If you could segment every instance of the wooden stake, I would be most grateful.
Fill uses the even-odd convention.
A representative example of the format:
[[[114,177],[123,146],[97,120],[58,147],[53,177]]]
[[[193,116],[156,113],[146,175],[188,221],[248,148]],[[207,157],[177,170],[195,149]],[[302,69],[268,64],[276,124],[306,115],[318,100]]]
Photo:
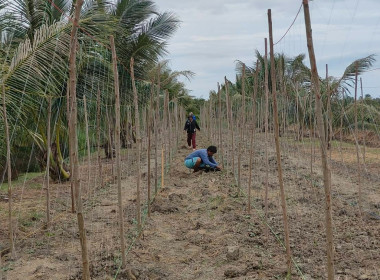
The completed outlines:
[[[152,118],[152,107],[154,91],[153,83],[152,81],[151,92],[151,93],[149,105],[149,109],[147,113],[148,114],[147,131],[148,144],[147,147],[147,160],[148,164],[147,187],[148,197],[147,201],[148,211],[148,216],[150,216],[151,208],[151,132],[152,126],[151,128]]]
[[[322,103],[320,91],[319,76],[318,74],[313,44],[311,24],[308,0],[303,0],[304,14],[308,49],[311,68],[312,80],[312,88],[315,93],[315,104],[317,123],[319,132],[320,144],[323,172],[324,179],[325,197],[326,203],[325,207],[326,219],[326,229],[327,251],[327,265],[328,279],[330,280],[334,279],[334,260],[333,235],[332,224],[331,201],[331,180],[329,164],[327,158],[327,149],[322,111]]]
[[[230,118],[229,105],[230,103],[228,91],[228,81],[226,77],[226,76],[224,77],[225,83],[225,97],[226,101],[227,119],[227,132],[230,133]],[[227,159],[226,163],[227,163],[227,174],[229,177],[230,171],[231,173],[230,166],[230,156],[231,152],[230,147],[227,143],[226,147],[227,155],[226,154]],[[228,142],[228,139],[227,140]]]
[[[50,227],[50,166],[51,146],[51,115],[52,99],[49,95],[48,100],[48,109],[47,130],[47,153],[46,174],[46,213],[47,215],[46,226],[48,230]]]
[[[91,157],[91,150],[89,136],[88,120],[87,107],[86,97],[84,94],[83,98],[84,108],[85,119],[86,135],[87,155],[88,173],[88,177],[87,182],[88,180],[87,187],[87,191],[88,191],[90,187],[90,183]]]
[[[164,149],[162,144],[161,155],[161,189],[165,188],[164,187],[164,161],[165,163],[164,158],[165,160],[164,155]]]
[[[155,174],[154,178],[155,184],[155,194],[157,194],[158,188],[158,146],[159,120],[159,110],[160,100],[159,96],[160,92],[160,75],[161,73],[160,68],[160,64],[158,64],[157,77],[157,87],[156,104],[155,109],[154,128],[155,136],[154,134],[155,148]]]
[[[362,129],[363,137],[363,160],[364,166],[366,163],[366,134],[364,124],[364,114],[363,112],[365,103],[364,102],[363,89],[362,82],[362,78],[360,78],[361,95],[362,99],[361,114]]]
[[[269,8],[268,13],[269,35],[270,47],[271,69],[272,90],[273,106],[273,111],[274,129],[276,150],[277,160],[278,176],[280,188],[281,196],[281,203],[283,215],[284,228],[285,242],[287,257],[288,275],[291,276],[291,256],[289,236],[289,230],[288,223],[287,210],[283,180],[282,168],[281,159],[281,155],[279,139],[279,128],[277,107],[276,88],[275,62],[274,57],[272,26],[271,11]]]
[[[101,108],[100,99],[100,91],[98,88],[97,97],[97,117],[96,121],[97,139],[97,154],[98,168],[100,179],[100,186],[104,185],[103,184],[102,167],[101,162],[101,158],[100,131],[100,112]]]
[[[10,245],[11,259],[14,259],[16,256],[15,250],[13,233],[12,214],[12,185],[11,180],[12,182],[11,175],[12,177],[11,168],[11,158],[10,137],[9,128],[7,116],[6,101],[6,93],[5,86],[3,83],[2,87],[3,99],[3,112],[4,122],[6,141],[7,152],[6,159],[7,159],[6,164],[7,171],[8,189],[8,211],[9,235]],[[1,254],[0,257],[1,259]]]
[[[258,79],[259,61],[257,61],[256,64],[256,70],[254,76],[254,88],[252,102],[252,128],[251,139],[250,148],[249,169],[249,175],[248,196],[248,213],[251,213],[251,191],[252,179],[253,167],[254,147],[255,132],[256,126],[256,100],[258,85]]]
[[[264,39],[265,49],[264,63],[265,71],[264,78],[265,80],[264,84],[265,90],[265,109],[264,107],[265,114],[264,116],[265,120],[264,126],[265,134],[265,164],[266,168],[265,185],[265,218],[267,222],[268,216],[268,202],[269,180],[269,170],[268,147],[268,137],[269,123],[268,125],[269,117],[269,80],[268,61],[267,38]],[[266,240],[268,240],[269,236],[269,231],[267,227],[266,228]]]
[[[217,83],[218,91],[218,121],[219,139],[219,145],[218,149],[221,156],[220,155],[222,166],[224,169],[224,165],[223,154],[224,150],[222,147],[222,113],[221,96],[221,92],[219,83]]]
[[[358,78],[358,63],[356,63],[355,68],[356,66],[355,77],[355,97],[354,104],[355,124],[355,138],[357,161],[358,182],[359,192],[359,210],[361,216],[362,214],[362,195],[361,176],[361,167],[360,163],[359,146],[358,122],[357,115],[357,98]]]
[[[136,133],[137,149],[137,184],[136,188],[137,194],[136,202],[137,206],[136,208],[137,214],[136,212],[137,225],[139,232],[141,229],[141,216],[140,195],[140,188],[141,166],[141,146],[140,125],[139,117],[138,96],[137,91],[135,83],[134,70],[134,58],[132,57],[130,61],[130,69],[134,96],[135,118]]]
[[[114,38],[111,34],[110,41],[112,52],[113,71],[114,77],[115,102],[115,117],[116,121],[115,126],[115,137],[116,159],[116,171],[117,181],[118,201],[119,227],[120,241],[122,264],[123,269],[126,265],[125,242],[124,234],[123,209],[122,197],[121,184],[121,155],[120,151],[121,147],[120,140],[120,102],[119,85],[117,63],[117,59],[114,40]]]
[[[82,254],[82,261],[83,267],[82,280],[90,280],[89,262],[87,248],[87,240],[83,214],[81,192],[81,186],[79,172],[78,146],[77,131],[77,112],[76,89],[76,64],[77,42],[77,30],[79,23],[79,18],[83,1],[84,0],[77,0],[76,4],[75,13],[71,33],[70,47],[69,64],[69,82],[70,80],[69,100],[71,97],[72,105],[69,109],[70,113],[69,116],[70,120],[69,131],[69,140],[70,162],[72,169],[71,179],[75,192],[76,209]]]

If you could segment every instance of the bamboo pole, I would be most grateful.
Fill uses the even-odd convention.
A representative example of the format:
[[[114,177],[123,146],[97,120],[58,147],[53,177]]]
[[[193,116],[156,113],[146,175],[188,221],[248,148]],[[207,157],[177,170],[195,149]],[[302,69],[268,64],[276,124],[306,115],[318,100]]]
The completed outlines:
[[[165,160],[164,155],[164,148],[162,144],[161,155],[161,189],[165,188],[164,187],[164,161],[165,163],[164,158]]]
[[[46,226],[48,230],[50,227],[50,176],[50,166],[51,146],[51,116],[52,98],[48,96],[48,109],[47,130],[47,153],[46,174],[46,213],[47,215]]]
[[[154,137],[155,145],[155,174],[154,178],[155,188],[155,194],[157,194],[158,188],[158,143],[159,123],[159,106],[160,101],[159,97],[160,89],[160,76],[161,72],[160,68],[160,64],[158,64],[157,75],[157,88],[155,112],[154,124],[155,128],[154,129],[155,133]]]
[[[178,100],[176,97],[174,101],[175,106],[174,111],[175,109],[175,128],[176,138],[175,136],[176,140],[176,150],[178,150],[179,140],[178,136],[179,134],[179,128],[178,111]]]
[[[241,129],[241,137],[239,140],[245,143],[245,133],[246,115],[246,108],[245,86],[245,78],[246,66],[247,65],[243,64],[242,73],[242,100],[241,115],[242,120]],[[245,146],[244,144],[243,149]]]
[[[70,108],[70,112],[69,116],[70,120],[69,131],[69,139],[70,161],[73,173],[71,174],[71,178],[75,192],[76,211],[82,252],[82,261],[83,267],[82,280],[90,280],[89,262],[88,255],[86,231],[84,221],[81,193],[81,185],[79,171],[78,146],[77,131],[77,112],[76,89],[76,62],[77,40],[77,31],[81,9],[84,0],[78,0],[75,5],[75,13],[71,33],[70,47],[69,64],[69,79],[70,83],[69,100],[71,96],[72,105]]]
[[[361,174],[360,156],[359,151],[359,136],[358,129],[357,108],[357,101],[358,81],[358,64],[356,61],[355,69],[356,67],[355,76],[355,97],[354,102],[355,132],[355,142],[357,161],[357,174],[358,178],[359,198],[359,210],[361,216],[362,214],[362,195]]]
[[[120,150],[121,146],[120,141],[120,104],[119,81],[117,65],[117,59],[114,40],[114,38],[111,34],[110,41],[112,52],[113,71],[114,77],[115,102],[115,117],[116,121],[115,126],[115,137],[116,159],[116,170],[117,182],[118,202],[119,226],[120,242],[122,263],[122,267],[126,267],[126,262],[125,239],[124,235],[123,208],[122,196],[121,185],[121,154]]]
[[[11,180],[12,182],[11,175],[12,177],[11,168],[11,158],[10,137],[9,128],[7,116],[6,101],[6,97],[5,95],[6,91],[4,83],[2,86],[3,100],[3,112],[5,132],[7,152],[6,153],[6,166],[7,170],[8,190],[8,215],[9,231],[10,249],[11,255],[11,259],[14,259],[16,256],[14,243],[12,217],[12,185]],[[0,257],[1,259],[1,254]]]
[[[152,118],[152,110],[151,112],[153,99],[154,91],[153,83],[152,81],[151,93],[149,105],[149,109],[147,113],[148,114],[147,127],[147,136],[148,140],[147,151],[148,173],[147,178],[147,192],[148,197],[147,201],[148,209],[148,216],[150,216],[151,208],[151,132],[152,126],[151,128]]]
[[[361,115],[362,130],[363,136],[363,155],[363,160],[364,166],[366,163],[366,134],[364,124],[364,111],[363,113],[364,107],[364,100],[363,91],[362,78],[360,78],[361,97],[362,98]]]
[[[322,112],[322,103],[320,91],[319,78],[314,51],[310,16],[308,0],[303,0],[304,14],[308,49],[311,68],[312,80],[312,87],[315,93],[315,104],[317,123],[319,132],[320,144],[323,172],[324,179],[325,197],[326,203],[325,207],[326,219],[326,230],[327,252],[327,267],[328,279],[330,280],[334,279],[334,260],[333,235],[332,224],[331,201],[331,180],[329,164],[327,158],[327,150],[325,138],[325,135]]]
[[[224,148],[222,148],[222,113],[221,96],[221,92],[219,83],[217,83],[218,91],[218,125],[219,143],[219,147],[218,148],[220,152],[221,158],[222,167],[224,168],[224,161],[223,156]]]
[[[344,92],[342,89],[342,105],[340,119],[340,143],[339,145],[340,149],[341,161],[343,164],[343,145],[342,147],[343,139],[343,126],[344,108],[345,103],[344,96]]]
[[[137,225],[139,232],[141,229],[141,216],[140,195],[140,188],[141,166],[141,145],[140,126],[139,115],[138,98],[137,91],[135,83],[134,70],[134,58],[132,57],[130,61],[130,68],[134,97],[135,121],[136,131],[137,153],[137,185],[136,183],[137,190],[136,188],[137,194],[136,203],[137,205],[136,210],[137,212],[136,217],[137,221]]]
[[[226,76],[224,77],[225,83],[225,93],[227,117],[227,134],[230,133],[230,119],[229,110],[229,106],[230,100],[229,102],[228,86],[228,82]],[[227,176],[229,176],[230,170],[230,160],[229,160],[231,152],[230,149],[229,145],[227,143],[226,147],[227,155],[226,154],[227,161],[226,159],[227,169]],[[228,143],[228,140],[227,141]]]
[[[239,119],[240,117],[241,122],[239,126],[239,132],[238,153],[238,181],[237,179],[238,185],[238,189],[240,193],[241,187],[241,166],[242,146],[242,142],[244,141],[244,137],[243,132],[245,124],[245,74],[245,64],[243,64],[242,75],[241,80],[242,78],[242,93],[241,91],[242,99],[242,105],[240,109],[240,114]]]
[[[87,191],[89,190],[90,184],[90,180],[91,154],[90,145],[89,134],[89,130],[87,108],[86,96],[83,96],[84,109],[85,119],[85,125],[86,129],[85,130],[86,136],[87,154],[88,175],[88,182]]]
[[[98,169],[98,173],[100,177],[100,184],[102,187],[103,183],[102,168],[101,162],[100,135],[100,115],[101,111],[100,96],[100,91],[98,88],[97,95],[97,115],[96,124],[97,142],[97,153]]]
[[[106,108],[106,114],[108,133],[108,148],[109,155],[111,159],[111,165],[112,181],[114,182],[115,179],[114,174],[114,165],[113,148],[113,139],[111,131],[111,122],[108,111],[108,105]]]
[[[291,276],[291,256],[289,236],[289,230],[288,223],[287,210],[283,180],[282,168],[281,159],[281,155],[279,139],[279,128],[277,107],[276,88],[275,62],[274,57],[272,28],[271,9],[268,9],[268,17],[269,33],[270,49],[271,71],[272,92],[273,110],[274,129],[277,160],[278,176],[280,188],[281,198],[281,203],[283,215],[285,242],[287,257],[288,275]]]
[[[265,183],[265,218],[267,222],[268,216],[268,202],[269,180],[269,170],[268,147],[268,143],[269,137],[268,139],[269,122],[268,124],[269,118],[269,80],[268,61],[267,38],[264,39],[265,49],[264,63],[265,71],[264,75],[265,82],[264,80],[265,94],[265,106],[264,110],[265,112],[264,116],[265,120],[264,119],[265,141],[265,164],[266,168]],[[267,227],[266,228],[266,240],[268,240],[269,236],[269,231]]]
[[[249,175],[248,196],[248,213],[251,213],[251,193],[252,177],[253,167],[254,147],[255,134],[256,124],[256,101],[258,85],[258,79],[259,63],[257,60],[256,65],[256,70],[254,76],[254,87],[252,103],[252,129],[250,145],[250,149],[249,168]]]
[[[326,76],[327,90],[326,88],[327,96],[327,123],[328,127],[327,132],[328,130],[327,137],[328,135],[327,140],[328,142],[327,147],[329,150],[329,159],[331,163],[332,149],[332,116],[331,103],[331,99],[330,86],[328,77],[328,64],[326,64]]]

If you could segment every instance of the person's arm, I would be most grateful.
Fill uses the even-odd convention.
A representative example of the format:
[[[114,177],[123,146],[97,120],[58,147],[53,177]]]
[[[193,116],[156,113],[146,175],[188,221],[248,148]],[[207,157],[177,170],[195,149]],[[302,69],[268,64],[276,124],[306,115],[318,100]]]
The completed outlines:
[[[213,157],[211,157],[209,158],[211,162],[217,165],[218,165],[218,164]]]
[[[200,155],[201,158],[203,163],[210,166],[215,168],[216,166],[217,168],[217,164],[214,163],[209,160],[209,156],[208,158],[207,152],[202,153],[204,152],[202,152]]]
[[[186,120],[185,124],[184,129],[185,130],[187,131],[188,127],[188,122]]]
[[[200,128],[196,121],[197,120],[192,120],[195,122],[195,126],[200,132]]]

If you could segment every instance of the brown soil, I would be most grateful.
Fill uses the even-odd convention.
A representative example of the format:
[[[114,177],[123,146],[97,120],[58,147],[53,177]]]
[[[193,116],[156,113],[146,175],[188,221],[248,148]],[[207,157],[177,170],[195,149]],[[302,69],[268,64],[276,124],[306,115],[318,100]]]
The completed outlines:
[[[135,204],[135,169],[131,165],[131,154],[123,174],[123,198],[128,252],[126,269],[120,269],[120,259],[117,216],[117,187],[110,183],[112,179],[110,162],[103,161],[103,174],[107,174],[104,186],[95,188],[99,183],[96,160],[94,160],[89,185],[87,181],[87,168],[82,166],[83,190],[92,279],[284,279],[287,271],[285,250],[281,242],[283,238],[283,227],[278,185],[275,154],[272,143],[266,143],[260,133],[256,142],[253,175],[252,199],[254,208],[251,213],[247,213],[247,199],[244,194],[247,190],[249,169],[249,152],[243,152],[242,171],[242,192],[238,189],[232,176],[225,171],[212,173],[191,173],[183,164],[184,157],[190,152],[185,146],[181,147],[173,157],[170,170],[166,176],[164,186],[159,192],[152,206],[151,216],[147,218],[142,235],[136,241]],[[3,265],[3,279],[81,279],[80,248],[75,215],[70,213],[70,186],[57,184],[52,186],[53,192],[52,215],[55,220],[50,231],[42,230],[44,217],[33,213],[44,213],[44,189],[17,188],[14,195],[16,207],[15,216],[19,217],[16,245],[17,258],[12,262],[4,250]],[[358,192],[354,162],[340,162],[338,157],[332,162],[334,239],[336,279],[379,279],[380,268],[380,230],[379,157],[372,167],[376,173],[363,173],[362,179],[363,193],[363,216],[359,214],[357,202]],[[292,141],[283,137],[282,141],[284,178],[287,200],[291,247],[294,262],[292,279],[326,279],[324,211],[324,191],[319,164],[319,150],[315,150],[312,177],[310,173],[310,146]],[[265,182],[264,145],[269,145],[269,210],[267,223],[263,218]],[[6,201],[2,199],[0,217],[0,250],[6,249],[7,239]],[[206,147],[209,143],[201,133],[197,135],[201,147]],[[142,197],[146,197],[146,169],[145,165]]]

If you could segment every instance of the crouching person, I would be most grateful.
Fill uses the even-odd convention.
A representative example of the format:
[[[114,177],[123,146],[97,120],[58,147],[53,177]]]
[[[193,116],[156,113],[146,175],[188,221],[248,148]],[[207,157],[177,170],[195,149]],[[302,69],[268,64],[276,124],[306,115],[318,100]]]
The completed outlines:
[[[214,146],[210,146],[206,149],[200,149],[193,152],[186,157],[184,162],[186,167],[192,169],[196,172],[202,169],[206,171],[219,171],[222,169],[214,159],[213,156],[217,151],[217,148]]]

